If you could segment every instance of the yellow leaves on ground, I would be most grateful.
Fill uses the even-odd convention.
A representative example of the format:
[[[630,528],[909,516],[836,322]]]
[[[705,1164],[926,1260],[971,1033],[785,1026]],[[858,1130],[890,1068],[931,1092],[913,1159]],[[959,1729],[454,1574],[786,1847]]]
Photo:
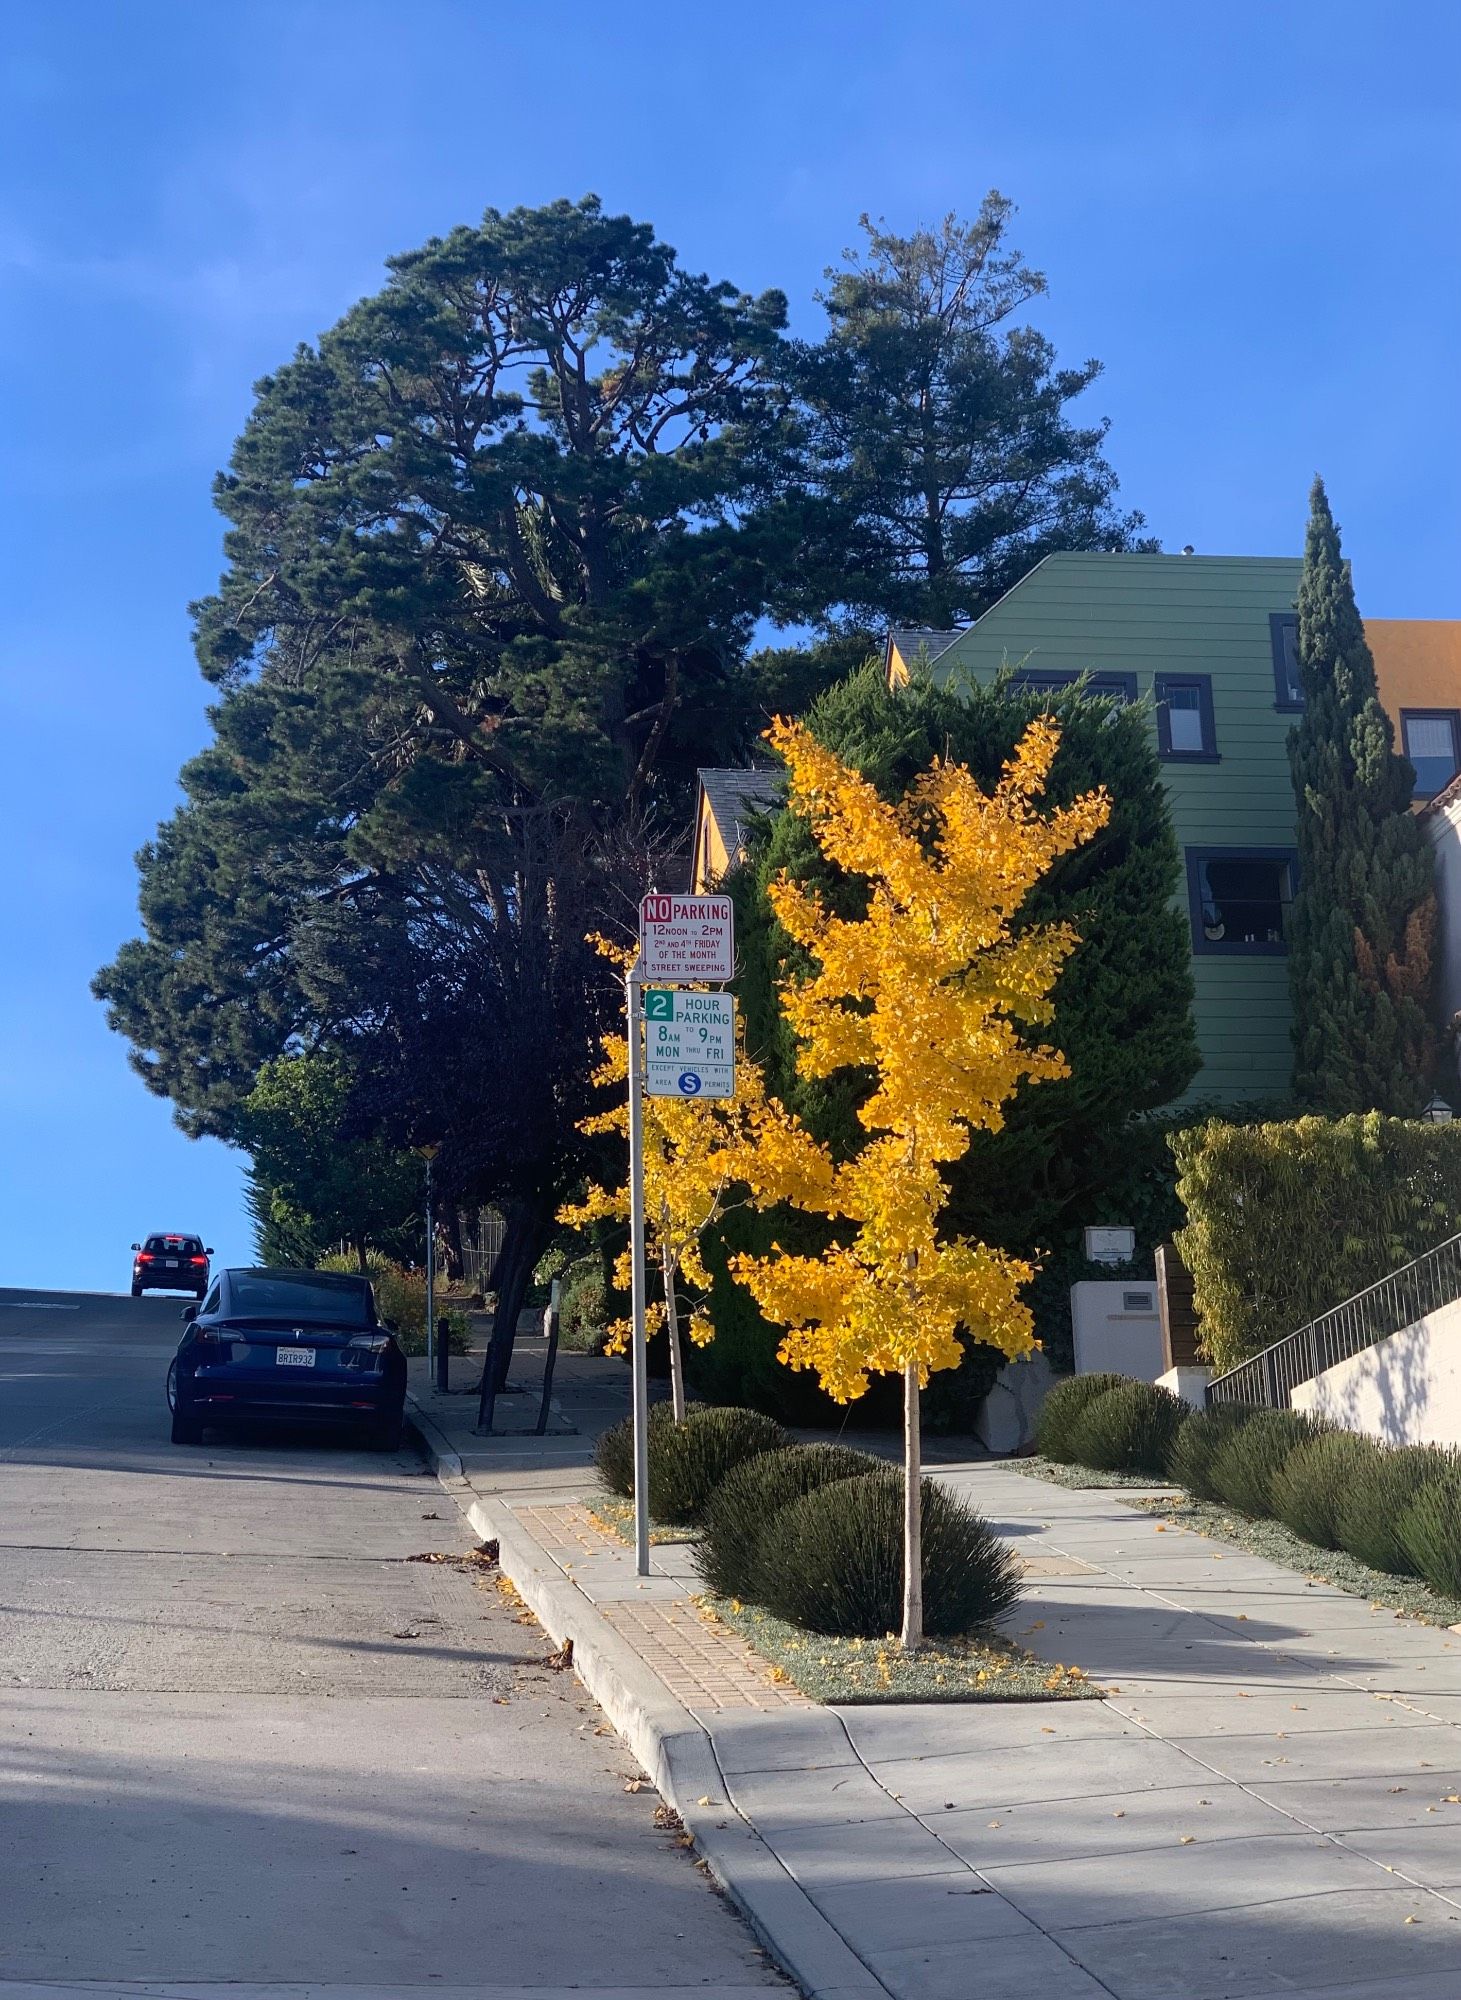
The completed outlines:
[[[937,761],[894,806],[795,723],[777,722],[767,736],[789,768],[788,803],[806,816],[825,856],[868,882],[867,914],[852,920],[830,912],[816,892],[781,878],[770,895],[781,924],[814,960],[810,976],[781,990],[781,1009],[799,1039],[798,1067],[811,1078],[851,1065],[870,1068],[876,1084],[858,1114],[873,1137],[853,1160],[839,1164],[785,1120],[778,1176],[745,1172],[758,1198],[779,1199],[856,1224],[856,1234],[817,1257],[738,1257],[731,1266],[769,1319],[788,1328],[780,1357],[794,1368],[813,1368],[834,1399],[852,1401],[866,1389],[868,1374],[916,1366],[920,1375],[958,1364],[965,1334],[1017,1356],[1033,1347],[1032,1318],[1020,1295],[1033,1267],[979,1242],[940,1242],[937,1226],[947,1195],[941,1169],[967,1152],[973,1130],[1000,1130],[1004,1106],[1020,1085],[1068,1073],[1058,1052],[1024,1038],[1023,1029],[1049,1022],[1053,982],[1078,938],[1065,924],[1013,926],[1023,900],[1056,858],[1088,840],[1109,819],[1109,798],[1098,789],[1057,810],[1040,810],[1060,732],[1044,718],[1030,725],[993,791],[985,792],[965,767]]]

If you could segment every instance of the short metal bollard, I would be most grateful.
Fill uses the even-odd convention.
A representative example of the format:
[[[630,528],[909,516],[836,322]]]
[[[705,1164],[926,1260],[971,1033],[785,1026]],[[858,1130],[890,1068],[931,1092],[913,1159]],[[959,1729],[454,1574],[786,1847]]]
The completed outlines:
[[[545,1309],[543,1319],[544,1332],[547,1340],[547,1347],[540,1405],[534,1434],[541,1436],[546,1430],[559,1337],[559,1309],[560,1281],[555,1278],[551,1283],[549,1304]]]

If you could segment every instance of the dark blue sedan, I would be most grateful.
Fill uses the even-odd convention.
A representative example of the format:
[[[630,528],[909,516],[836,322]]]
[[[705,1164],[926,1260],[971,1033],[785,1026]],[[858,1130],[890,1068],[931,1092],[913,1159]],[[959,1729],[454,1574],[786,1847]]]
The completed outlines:
[[[167,1374],[172,1443],[196,1446],[208,1425],[244,1418],[351,1427],[363,1431],[374,1449],[396,1450],[401,1440],[407,1365],[391,1326],[377,1318],[372,1287],[365,1277],[286,1269],[226,1269],[216,1274],[202,1306],[185,1308],[186,1331]]]

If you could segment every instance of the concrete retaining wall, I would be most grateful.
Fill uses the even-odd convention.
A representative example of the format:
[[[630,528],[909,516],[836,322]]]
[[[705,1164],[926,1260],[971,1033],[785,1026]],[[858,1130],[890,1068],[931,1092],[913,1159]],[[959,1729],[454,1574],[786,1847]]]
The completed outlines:
[[[1434,1443],[1461,1445],[1461,1301],[1455,1301],[1290,1392],[1291,1406],[1395,1444]]]

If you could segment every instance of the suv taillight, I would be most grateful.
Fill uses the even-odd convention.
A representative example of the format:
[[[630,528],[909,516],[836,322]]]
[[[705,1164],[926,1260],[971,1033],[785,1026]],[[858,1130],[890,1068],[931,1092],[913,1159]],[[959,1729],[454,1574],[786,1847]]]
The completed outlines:
[[[194,1256],[189,1260],[193,1266],[206,1266],[207,1260],[205,1256]]]

